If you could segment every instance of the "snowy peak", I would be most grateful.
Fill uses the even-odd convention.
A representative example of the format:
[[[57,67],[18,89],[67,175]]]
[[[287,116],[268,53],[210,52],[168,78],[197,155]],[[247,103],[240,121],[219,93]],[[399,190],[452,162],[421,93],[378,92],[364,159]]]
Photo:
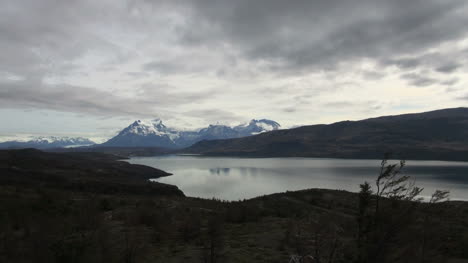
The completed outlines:
[[[214,125],[210,125],[197,131],[178,131],[168,127],[163,124],[162,120],[158,119],[154,119],[150,121],[137,120],[121,131],[118,135],[104,143],[103,146],[124,147],[155,147],[174,148],[187,147],[199,141],[204,140],[225,139],[243,137],[279,129],[280,126],[277,122],[265,119],[253,120],[246,124],[233,127],[219,124]]]
[[[95,143],[86,138],[80,137],[66,137],[46,136],[39,136],[41,137],[36,137],[30,138],[32,139],[26,142],[45,143],[59,143],[71,145],[90,145]]]
[[[119,135],[123,136],[129,134],[133,134],[145,136],[154,135],[159,136],[170,135],[172,137],[177,134],[177,131],[168,128],[164,125],[160,119],[153,119],[155,120],[147,121],[137,120],[119,133]]]
[[[95,144],[94,142],[88,139],[81,137],[67,137],[45,136],[39,137],[31,137],[27,139],[10,141],[0,143],[0,148],[35,148],[39,149],[56,148],[65,148],[74,147],[87,146]]]
[[[277,130],[282,126],[280,124],[274,121],[266,119],[256,120],[254,119],[250,121],[249,126],[253,127],[257,127],[262,130],[264,131],[268,131]]]
[[[151,121],[151,122],[153,126],[154,127],[158,130],[167,130],[167,127],[163,124],[162,120],[158,119],[155,119]]]
[[[166,127],[160,119],[155,119],[149,121],[141,120],[137,120],[120,132],[114,137],[102,144],[103,146],[118,147],[156,147],[173,148],[177,147],[176,140],[180,138],[179,132],[173,129]]]
[[[212,133],[221,134],[227,131],[230,131],[232,128],[228,126],[224,125],[210,125],[206,128],[204,128],[199,131],[199,133],[209,132]]]
[[[240,125],[235,127],[234,129],[235,129],[243,134],[246,134],[243,136],[253,135],[265,132],[273,131],[274,130],[278,130],[281,126],[280,124],[274,121],[266,119],[259,119],[261,120],[252,119],[248,124]]]
[[[204,128],[198,131],[199,140],[205,139],[203,140],[221,139],[239,137],[238,132],[234,129],[231,127],[224,125],[210,125],[206,128]]]

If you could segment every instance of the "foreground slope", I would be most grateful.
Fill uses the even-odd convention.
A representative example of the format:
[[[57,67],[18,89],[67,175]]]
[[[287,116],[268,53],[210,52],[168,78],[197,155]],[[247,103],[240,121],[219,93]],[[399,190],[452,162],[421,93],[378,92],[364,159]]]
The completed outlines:
[[[304,257],[301,262],[311,262],[304,259],[317,258],[316,262],[377,262],[381,263],[410,262],[439,262],[459,263],[467,262],[468,230],[468,205],[464,202],[447,202],[436,204],[426,204],[411,202],[381,202],[382,219],[378,222],[378,228],[367,228],[368,237],[379,241],[362,245],[357,238],[360,222],[357,218],[369,218],[371,213],[361,217],[360,198],[357,194],[341,191],[315,189],[275,194],[238,202],[225,202],[184,197],[175,187],[166,186],[168,191],[161,191],[163,185],[148,183],[145,178],[168,175],[162,171],[142,166],[126,164],[115,160],[112,156],[93,153],[53,154],[30,150],[18,151],[0,151],[0,262],[45,262],[49,263],[60,262],[90,263],[97,262],[181,262],[292,262],[292,258]],[[369,256],[377,255],[377,260],[360,261],[360,251],[368,252]]]
[[[294,156],[317,157],[354,158],[381,158],[384,152],[393,152],[397,157],[409,159],[468,160],[468,108],[454,108],[414,114],[408,114],[375,118],[358,121],[344,121],[326,125],[317,125],[305,126],[293,129],[274,131],[244,138],[208,141],[202,141],[184,150],[183,152],[210,155],[265,156]]]

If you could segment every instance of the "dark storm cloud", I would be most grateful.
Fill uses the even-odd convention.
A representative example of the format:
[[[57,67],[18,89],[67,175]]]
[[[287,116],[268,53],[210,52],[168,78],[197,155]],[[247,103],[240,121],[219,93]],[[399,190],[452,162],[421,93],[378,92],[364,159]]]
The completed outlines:
[[[463,56],[463,52],[458,51],[451,51],[444,53],[436,52],[428,53],[417,56],[396,58],[385,59],[381,61],[381,66],[393,66],[397,67],[402,70],[408,70],[408,71],[417,69],[424,70],[431,70],[440,73],[450,74],[456,71],[463,66],[462,62],[465,62],[466,58]]]
[[[86,26],[94,21],[105,18],[104,16],[98,17],[99,10],[96,10],[88,1],[36,1],[32,0],[18,1],[7,0],[2,2],[2,8],[0,8],[0,47],[0,71],[4,71],[22,75],[37,74],[46,70],[53,70],[55,66],[82,55],[86,51],[101,47],[109,48],[108,43],[97,35],[87,30]]]
[[[442,65],[436,68],[436,71],[446,73],[451,73],[455,71],[462,66],[460,63],[453,62],[449,62],[449,63]]]
[[[422,73],[417,74],[415,73],[409,73],[407,74],[403,74],[401,77],[402,79],[407,80],[409,84],[415,86],[420,87],[424,87],[432,85],[439,83],[440,82],[436,79],[429,77]]]
[[[299,76],[303,73],[318,72],[336,69],[343,63],[369,58],[382,68],[394,66],[400,69],[402,77],[412,85],[423,87],[443,82],[434,77],[415,75],[414,71],[428,70],[450,75],[467,64],[459,59],[468,55],[467,51],[453,50],[448,54],[427,53],[427,49],[435,49],[445,43],[456,41],[467,36],[468,10],[466,0],[346,0],[255,0],[144,0],[110,1],[3,0],[0,12],[0,107],[26,107],[49,108],[66,111],[126,115],[145,112],[149,115],[159,110],[168,112],[181,105],[199,102],[225,92],[221,89],[199,91],[205,87],[171,87],[164,89],[156,87],[125,87],[128,97],[119,96],[112,90],[99,87],[101,78],[92,82],[94,86],[83,87],[66,80],[61,84],[51,84],[44,80],[51,76],[66,76],[72,73],[114,73],[115,79],[120,74],[135,79],[152,76],[154,72],[169,76],[194,72],[205,74],[206,80],[214,76],[221,78],[232,76],[236,80],[248,77],[268,80],[277,74]],[[210,115],[206,118],[221,117],[234,120],[240,118],[229,111],[215,110],[223,105],[223,101],[212,100],[213,108],[190,113],[197,116]],[[301,95],[312,93],[305,88],[286,87],[269,91],[269,97],[282,96],[293,91]],[[376,80],[385,75],[378,70],[361,72],[364,78]],[[23,80],[2,83],[2,74]],[[332,90],[332,87],[314,88],[313,93]],[[87,64],[101,59],[106,60],[94,68]],[[260,88],[251,93],[262,99],[264,94]],[[142,59],[134,64],[125,64],[136,57]],[[90,55],[89,61],[76,61]],[[103,87],[112,87],[110,83],[104,83]],[[117,71],[123,67],[124,73]],[[350,71],[357,69],[345,68]]]
[[[415,58],[413,57],[414,58],[409,58],[391,59],[387,59],[381,62],[384,64],[388,66],[395,66],[402,69],[413,69],[418,67],[425,63],[424,60],[424,58],[420,57]]]
[[[25,81],[17,81],[8,83],[0,83],[0,105],[6,108],[45,108],[63,111],[88,113],[100,115],[117,115],[132,116],[153,117],[159,114],[172,114],[171,107],[178,104],[188,104],[200,102],[206,97],[207,93],[192,92],[180,93],[169,92],[167,86],[156,87],[156,85],[148,86],[144,86],[136,96],[128,97],[119,96],[111,91],[103,91],[91,88],[61,84],[57,85],[47,85]],[[152,96],[151,92],[157,93],[157,96]]]
[[[33,85],[27,82],[16,82],[18,83],[0,84],[0,102],[3,107],[10,108],[24,107],[29,108],[45,108],[63,111],[81,112],[85,113],[110,115],[116,113],[126,115],[139,115],[138,112],[149,112],[151,105],[141,103],[141,101],[133,101],[117,97],[110,92],[105,92],[90,88],[65,85],[47,86]]]
[[[439,79],[428,76],[428,72],[421,72],[419,73],[413,73],[401,74],[400,78],[408,82],[409,85],[420,87],[425,87],[433,85],[452,86],[458,83],[459,82],[459,78],[453,77],[454,78],[443,79]]]
[[[125,100],[115,100],[115,98],[111,93],[107,92],[98,91],[94,89],[66,85],[54,86],[43,86],[39,84],[26,81],[19,81],[12,83],[4,83],[0,84],[0,101],[3,107],[14,108],[19,106],[41,108],[45,107],[57,110],[70,110],[81,112],[89,112],[93,113],[100,112],[107,114],[111,113],[120,105],[124,105]],[[130,109],[126,108],[125,113],[135,113]]]
[[[188,28],[184,32],[182,39],[194,45],[205,44],[208,40],[217,43],[226,42],[240,49],[246,59],[270,62],[269,69],[287,72],[315,69],[332,68],[339,62],[359,58],[370,58],[380,60],[411,53],[448,41],[460,39],[466,35],[465,25],[468,21],[466,1],[460,0],[439,1],[435,0],[388,1],[354,0],[347,1],[327,0],[304,0],[292,1],[270,0],[250,1],[246,0],[232,1],[198,1],[190,1],[193,9]],[[401,67],[410,67],[419,65],[417,60],[401,61]]]
[[[197,0],[152,1],[134,0],[126,3],[127,13],[139,9],[142,16],[151,16],[150,10],[156,12],[164,10],[176,13],[185,18],[185,22],[174,27],[173,35],[178,35],[181,42],[174,45],[196,45],[213,47],[213,52],[222,51],[227,47],[231,47],[239,51],[245,59],[266,62],[265,69],[290,72],[314,69],[333,68],[339,62],[359,58],[369,58],[384,60],[434,46],[447,41],[456,40],[466,35],[465,26],[468,22],[466,11],[467,2],[463,0],[389,0],[385,1],[365,0],[295,0],[291,1],[275,0],[219,0],[215,1]],[[14,43],[3,50],[18,48],[27,51],[30,46],[57,49],[66,57],[73,57],[98,45],[106,45],[105,41],[95,34],[89,33],[84,25],[102,22],[114,22],[121,18],[121,14],[113,14],[113,9],[106,10],[105,4],[95,4],[91,1],[72,2],[68,1],[7,1],[2,8],[0,28],[2,48],[6,42]],[[184,69],[183,63],[172,63],[165,60],[146,64],[144,70],[160,70],[170,74]],[[37,54],[8,60],[21,67],[27,63],[35,65]],[[406,59],[396,63],[403,68],[419,66],[417,59]],[[453,67],[440,67],[441,71],[450,71]],[[1,52],[4,56],[12,52]],[[22,52],[13,52],[16,56]]]

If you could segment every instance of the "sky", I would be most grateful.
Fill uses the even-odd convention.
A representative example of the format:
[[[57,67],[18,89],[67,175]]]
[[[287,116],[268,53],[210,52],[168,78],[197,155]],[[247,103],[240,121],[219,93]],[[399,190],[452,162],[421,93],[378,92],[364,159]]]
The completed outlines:
[[[386,115],[468,106],[468,1],[464,0],[248,0],[99,0],[0,0],[0,140],[29,135],[84,136],[100,142],[112,136],[135,120],[160,118],[169,126],[181,129],[193,129],[212,124],[240,124],[255,118],[265,118],[277,121],[285,128],[309,124],[327,123]]]

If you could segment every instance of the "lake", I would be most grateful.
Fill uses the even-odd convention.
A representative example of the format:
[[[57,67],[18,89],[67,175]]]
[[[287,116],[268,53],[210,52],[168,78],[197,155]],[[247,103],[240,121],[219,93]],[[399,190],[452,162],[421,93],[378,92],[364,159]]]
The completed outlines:
[[[187,196],[207,198],[214,197],[225,200],[240,200],[273,193],[313,188],[341,189],[356,192],[359,188],[359,184],[368,181],[373,185],[379,172],[380,160],[327,159],[317,158],[247,158],[225,157],[176,156],[134,157],[129,160],[130,163],[141,164],[158,168],[173,174],[172,176],[156,179],[155,181],[178,186]],[[404,170],[406,175],[409,175],[416,180],[416,185],[424,188],[423,196],[429,196],[435,189],[450,190],[451,200],[468,200],[468,162],[424,161],[407,161]],[[398,161],[389,161],[393,163]]]

